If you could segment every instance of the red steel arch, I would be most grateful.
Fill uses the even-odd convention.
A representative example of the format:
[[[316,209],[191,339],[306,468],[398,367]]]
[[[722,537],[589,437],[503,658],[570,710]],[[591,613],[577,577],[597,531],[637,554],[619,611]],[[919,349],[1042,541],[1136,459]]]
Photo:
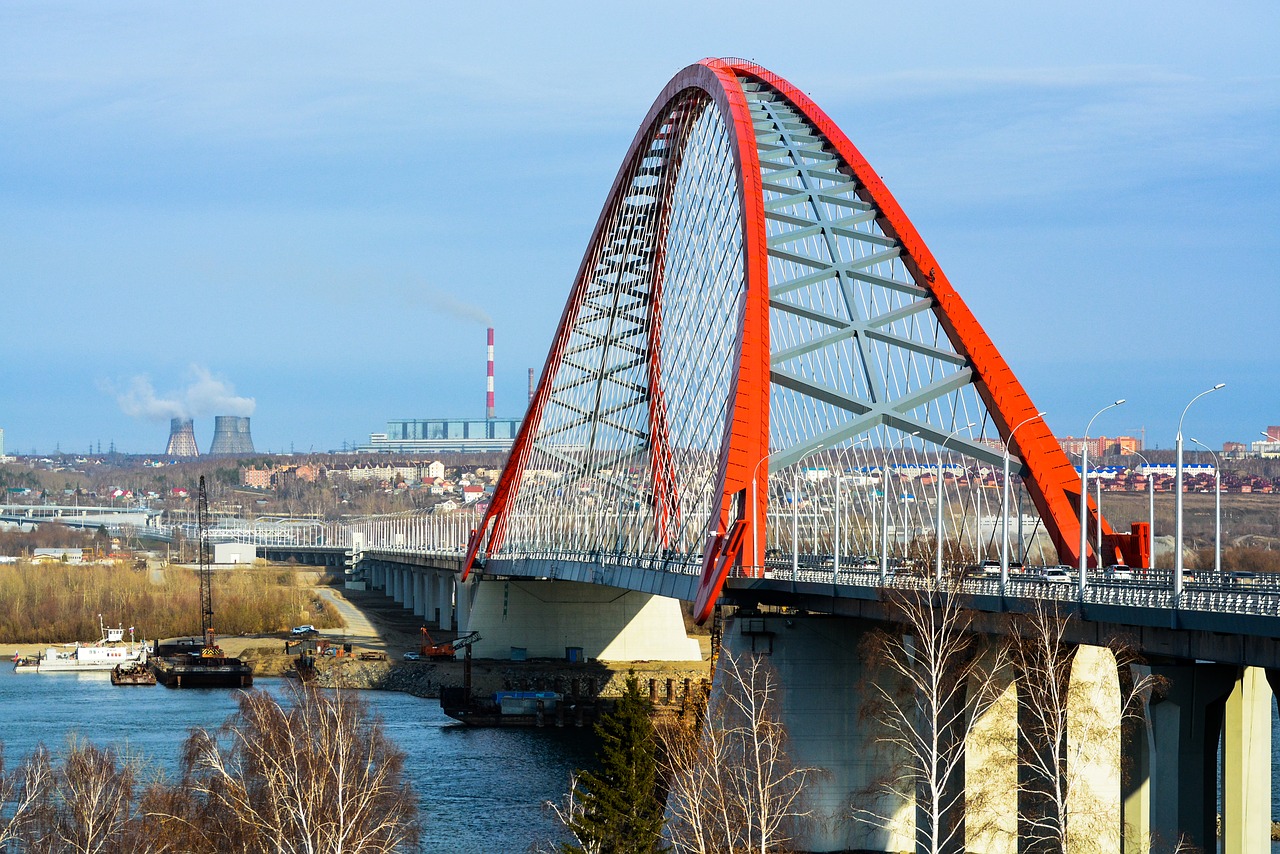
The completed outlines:
[[[587,285],[590,261],[614,204],[626,193],[632,166],[681,98],[707,98],[719,111],[734,138],[733,157],[741,206],[744,297],[731,392],[732,405],[722,442],[718,477],[719,517],[707,542],[694,615],[700,622],[708,616],[732,567],[741,563],[743,544],[755,540],[757,550],[762,550],[764,525],[754,531],[755,521],[766,518],[767,498],[748,489],[769,454],[770,383],[770,324],[768,245],[762,179],[754,123],[742,82],[752,80],[771,87],[820,133],[838,160],[837,169],[857,181],[857,196],[877,211],[875,221],[885,234],[901,243],[903,265],[934,300],[933,311],[957,352],[969,361],[978,391],[1002,440],[1008,441],[1011,428],[1023,424],[1010,444],[1023,463],[1024,482],[1063,562],[1078,562],[1080,477],[1009,366],[971,312],[883,181],[842,131],[808,96],[779,76],[755,64],[735,59],[706,59],[681,71],[664,87],[633,140],[596,225],[543,370],[541,380],[489,508],[468,549],[465,573],[469,572],[481,547],[491,554],[502,546],[505,515],[521,477],[568,340],[570,319]],[[665,464],[663,408],[656,393],[651,412],[655,453],[651,476],[658,480],[674,476]],[[1101,525],[1108,542],[1106,561],[1121,558],[1115,533],[1090,504],[1091,526]],[[650,363],[650,390],[657,393],[660,364]]]

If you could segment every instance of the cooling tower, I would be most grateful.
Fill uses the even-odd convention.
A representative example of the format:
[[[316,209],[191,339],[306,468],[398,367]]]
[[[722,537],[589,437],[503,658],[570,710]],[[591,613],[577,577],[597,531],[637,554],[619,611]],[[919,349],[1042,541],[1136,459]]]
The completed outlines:
[[[250,432],[250,421],[249,417],[231,416],[216,416],[214,434],[209,453],[211,455],[239,455],[254,454],[254,449]]]
[[[171,418],[171,431],[165,455],[171,457],[195,457],[199,455],[198,447],[195,439],[192,419]]]

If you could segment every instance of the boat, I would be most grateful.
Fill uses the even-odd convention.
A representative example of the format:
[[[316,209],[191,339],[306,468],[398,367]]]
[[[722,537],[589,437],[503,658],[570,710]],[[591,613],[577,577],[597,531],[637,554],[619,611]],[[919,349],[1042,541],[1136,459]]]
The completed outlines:
[[[157,684],[157,679],[150,666],[144,661],[135,661],[130,663],[118,664],[111,670],[111,683],[116,686],[153,686]]]
[[[42,653],[32,656],[14,656],[14,668],[16,672],[29,672],[50,673],[65,672],[110,671],[118,665],[140,663],[145,664],[147,660],[147,645],[145,641],[134,642],[132,626],[128,630],[130,638],[128,642],[124,641],[124,627],[106,628],[99,614],[101,639],[91,644],[79,643],[49,647]]]

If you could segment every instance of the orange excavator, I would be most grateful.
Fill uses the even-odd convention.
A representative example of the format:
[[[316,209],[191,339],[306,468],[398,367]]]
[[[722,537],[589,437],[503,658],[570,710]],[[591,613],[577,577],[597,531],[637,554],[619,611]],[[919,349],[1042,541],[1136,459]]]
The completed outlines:
[[[436,643],[433,639],[425,626],[420,629],[422,640],[420,646],[420,655],[430,660],[454,660],[458,649],[467,648],[473,643],[479,640],[478,633],[474,632],[443,643]]]

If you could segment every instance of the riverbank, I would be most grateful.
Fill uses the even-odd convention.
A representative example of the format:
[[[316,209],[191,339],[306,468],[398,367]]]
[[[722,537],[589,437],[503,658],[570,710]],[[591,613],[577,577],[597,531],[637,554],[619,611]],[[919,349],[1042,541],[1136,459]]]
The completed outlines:
[[[439,698],[441,686],[462,686],[463,661],[403,661],[403,653],[419,649],[421,620],[378,591],[351,591],[319,584],[312,590],[336,609],[346,626],[320,630],[317,640],[338,648],[350,643],[352,655],[317,657],[315,685],[364,690],[398,691],[420,697]],[[694,687],[709,677],[709,638],[702,636],[703,662],[571,662],[552,659],[523,661],[476,659],[473,663],[473,691],[478,697],[504,690],[547,690],[567,694],[608,697],[621,695],[625,678],[633,671],[647,687],[652,679],[655,698],[660,704],[680,704],[686,680]],[[227,655],[238,657],[253,668],[255,678],[284,676],[294,670],[296,657],[285,652],[289,636],[280,632],[221,637],[217,641]],[[29,644],[0,644],[0,656],[11,658],[15,653],[35,654],[46,645]],[[437,641],[451,640],[457,632],[432,632]],[[384,660],[361,660],[357,655],[362,652],[385,656]]]

